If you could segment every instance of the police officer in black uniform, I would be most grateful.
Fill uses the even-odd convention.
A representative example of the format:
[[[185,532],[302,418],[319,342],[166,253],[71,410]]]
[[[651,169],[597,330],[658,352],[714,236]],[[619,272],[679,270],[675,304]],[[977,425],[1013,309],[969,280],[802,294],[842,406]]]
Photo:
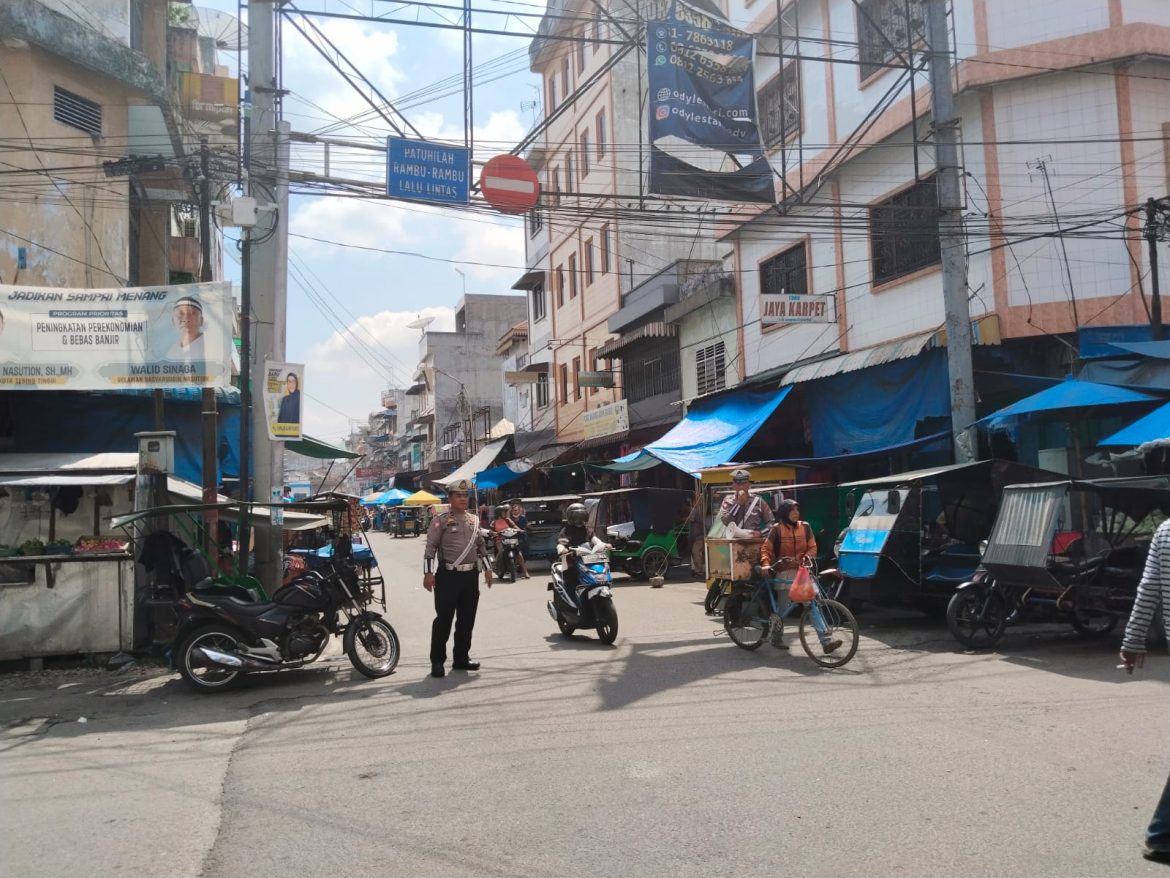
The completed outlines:
[[[424,588],[434,592],[436,615],[432,628],[430,655],[433,677],[445,676],[446,646],[454,620],[453,670],[478,670],[481,664],[470,657],[472,635],[479,598],[478,571],[482,567],[488,589],[492,584],[492,572],[478,517],[468,511],[468,497],[471,486],[467,480],[459,480],[447,487],[451,509],[434,518],[428,531],[424,559]]]

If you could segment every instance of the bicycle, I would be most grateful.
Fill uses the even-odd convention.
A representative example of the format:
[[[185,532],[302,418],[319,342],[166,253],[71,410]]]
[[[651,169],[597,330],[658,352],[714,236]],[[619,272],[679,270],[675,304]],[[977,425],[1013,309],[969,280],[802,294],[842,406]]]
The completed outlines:
[[[782,642],[784,619],[798,607],[803,608],[798,625],[798,636],[805,652],[819,667],[841,668],[852,659],[858,649],[859,639],[857,622],[851,612],[841,603],[823,595],[810,559],[805,558],[802,563],[812,574],[815,594],[812,600],[804,603],[792,602],[781,613],[774,586],[775,581],[761,576],[749,582],[731,581],[723,608],[724,629],[738,647],[751,651],[759,648],[767,638],[776,647]],[[822,647],[822,639],[826,642],[839,639],[843,643],[827,654]],[[816,615],[824,622],[820,627],[815,624]],[[809,630],[814,632],[810,642]]]

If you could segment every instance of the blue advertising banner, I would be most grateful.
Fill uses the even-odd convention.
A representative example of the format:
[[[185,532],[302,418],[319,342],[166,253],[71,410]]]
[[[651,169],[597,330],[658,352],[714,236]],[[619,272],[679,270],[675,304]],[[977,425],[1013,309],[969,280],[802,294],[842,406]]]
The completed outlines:
[[[387,140],[387,195],[396,198],[445,204],[468,204],[470,191],[470,151],[465,147],[458,147],[390,136]]]
[[[775,199],[772,170],[765,154],[758,126],[753,67],[755,45],[754,38],[684,4],[675,3],[671,18],[647,22],[650,164],[649,191],[656,194],[679,195],[711,199],[773,203]]]

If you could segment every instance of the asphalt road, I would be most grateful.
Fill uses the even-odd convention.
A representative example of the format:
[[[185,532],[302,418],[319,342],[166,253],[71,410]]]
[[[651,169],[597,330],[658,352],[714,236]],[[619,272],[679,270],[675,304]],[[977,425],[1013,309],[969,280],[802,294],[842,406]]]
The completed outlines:
[[[1090,644],[1058,628],[1015,630],[994,655],[957,652],[945,629],[910,614],[865,616],[860,653],[845,670],[819,670],[799,651],[740,651],[702,614],[702,584],[672,580],[662,590],[624,581],[615,588],[621,634],[612,648],[587,635],[563,639],[545,611],[545,576],[483,590],[473,652],[484,669],[431,680],[426,656],[432,605],[421,585],[422,540],[376,537],[375,547],[389,581],[389,617],[402,639],[404,658],[392,678],[366,682],[339,657],[315,668],[251,679],[237,692],[211,697],[189,695],[177,677],[156,671],[47,673],[0,679],[0,875],[9,876],[496,876],[995,876],[1133,876],[1166,874],[1166,868],[1139,859],[1142,832],[1170,766],[1167,743],[1170,661],[1155,659],[1141,676],[1126,678],[1115,669],[1116,639]]]

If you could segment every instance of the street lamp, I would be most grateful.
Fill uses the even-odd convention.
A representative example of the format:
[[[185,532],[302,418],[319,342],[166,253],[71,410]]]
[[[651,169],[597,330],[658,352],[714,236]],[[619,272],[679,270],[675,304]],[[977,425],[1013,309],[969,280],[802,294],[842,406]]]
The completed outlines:
[[[462,280],[463,288],[463,292],[464,298],[467,294],[466,283],[466,276],[463,270],[455,266],[454,271],[461,276]]]

